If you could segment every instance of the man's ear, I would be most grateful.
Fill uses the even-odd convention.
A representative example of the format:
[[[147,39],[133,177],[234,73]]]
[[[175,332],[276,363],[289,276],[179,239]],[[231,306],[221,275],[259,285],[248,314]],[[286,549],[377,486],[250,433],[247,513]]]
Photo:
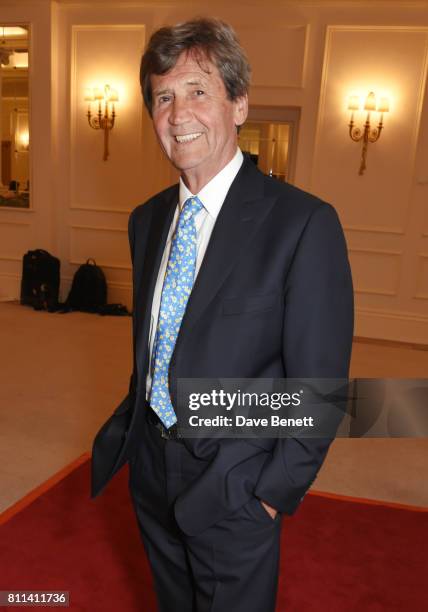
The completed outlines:
[[[248,113],[248,96],[249,95],[245,94],[234,100],[234,111],[235,125],[240,126],[244,123],[247,117]]]

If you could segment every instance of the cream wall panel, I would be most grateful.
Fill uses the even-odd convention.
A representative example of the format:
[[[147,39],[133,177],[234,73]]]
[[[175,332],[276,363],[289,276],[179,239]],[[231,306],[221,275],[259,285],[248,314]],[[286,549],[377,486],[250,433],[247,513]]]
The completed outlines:
[[[248,28],[237,27],[240,41],[247,51],[252,69],[252,87],[295,88],[303,88],[308,30],[308,26],[292,26],[272,24],[268,29],[264,26]]]
[[[0,244],[0,260],[21,261],[24,254],[27,250],[27,246],[31,241],[32,228],[30,224],[13,222],[9,223],[2,222],[2,238]]]
[[[422,223],[422,227],[420,227],[421,232],[421,236],[425,239],[428,238],[428,206],[424,206],[423,209]],[[425,202],[428,201],[428,187],[426,187],[423,194],[422,198]],[[424,161],[428,160],[428,153],[427,155]],[[427,184],[428,186],[428,182],[427,180]]]
[[[428,28],[364,27],[328,27],[326,43],[325,59],[312,185],[314,190],[336,206],[345,225],[404,233],[406,228],[412,184],[419,123],[426,75]],[[353,143],[348,134],[349,112],[346,108],[348,94],[354,92],[364,93],[371,90],[388,94],[391,99],[391,112],[385,115],[384,130],[379,141],[369,146],[366,173],[362,176],[358,175],[362,144]],[[355,112],[355,121],[361,125],[367,113]]]
[[[94,258],[100,267],[107,267],[127,270],[131,270],[127,233],[123,230],[119,230],[115,228],[101,227],[96,227],[73,225],[70,229],[70,263],[77,265],[84,263],[89,258]]]
[[[31,191],[31,209],[9,209],[0,207],[0,250],[3,264],[0,274],[0,299],[19,297],[20,277],[20,263],[25,252],[31,249],[41,248],[52,251],[55,245],[55,229],[51,183],[53,172],[53,161],[51,147],[51,108],[52,92],[51,63],[51,26],[52,8],[48,2],[14,2],[3,0],[1,4],[0,24],[21,24],[30,26],[30,65],[29,76],[30,104],[29,109],[31,137],[30,179]],[[22,101],[17,100],[17,105],[21,106]]]
[[[401,253],[377,250],[359,249],[349,249],[350,259],[352,269],[354,284],[354,290],[358,293],[365,293],[386,296],[397,296],[400,271]]]
[[[348,248],[360,250],[371,250],[402,251],[405,240],[405,236],[402,234],[396,234],[384,231],[380,232],[376,231],[358,230],[345,226],[346,239]]]
[[[7,255],[4,259],[0,255],[0,301],[7,301],[17,299],[20,295],[21,278],[22,268],[22,258],[15,258],[11,255]]]
[[[17,299],[20,294],[20,284],[21,274],[19,273],[6,272],[6,273],[0,272],[0,302],[5,301],[12,301]]]
[[[428,300],[428,253],[420,254],[419,256],[418,267],[418,271],[416,289],[415,297],[423,299]],[[427,312],[428,310],[428,301],[427,303]]]
[[[144,44],[144,25],[94,25],[90,26],[73,26],[72,32],[71,141],[71,208],[106,211],[111,210],[127,212],[139,202],[141,188],[137,179],[141,175],[142,141],[142,106],[138,80],[139,62]],[[119,91],[120,100],[116,105],[117,116],[115,125],[110,134],[110,155],[108,161],[103,161],[103,135],[101,131],[90,128],[86,116],[87,104],[83,100],[85,87],[104,86],[106,82]]]

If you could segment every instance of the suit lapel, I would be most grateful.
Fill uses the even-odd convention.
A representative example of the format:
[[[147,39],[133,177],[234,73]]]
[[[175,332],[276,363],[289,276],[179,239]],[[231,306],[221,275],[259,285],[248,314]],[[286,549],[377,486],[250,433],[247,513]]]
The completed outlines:
[[[150,329],[152,301],[157,277],[169,230],[178,200],[178,185],[176,185],[165,194],[163,198],[153,204],[153,209],[149,231],[147,248],[143,265],[136,268],[136,279],[135,286],[138,293],[136,303],[139,307],[136,317],[136,351],[139,380],[142,380],[141,376],[145,377],[146,368],[148,364],[148,344]]]
[[[268,214],[276,198],[263,196],[264,177],[250,159],[246,157],[241,168],[232,184],[218,216],[199,272],[189,299],[176,344],[176,350],[185,339],[187,333],[193,326],[219,290],[234,266],[235,262],[247,244],[251,242],[259,228]]]

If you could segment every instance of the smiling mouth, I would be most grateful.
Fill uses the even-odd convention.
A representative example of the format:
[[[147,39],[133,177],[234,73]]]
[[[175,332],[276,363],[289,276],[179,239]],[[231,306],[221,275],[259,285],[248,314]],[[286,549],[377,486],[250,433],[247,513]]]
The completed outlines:
[[[178,136],[177,134],[175,137],[176,142],[182,144],[191,142],[199,138],[202,134],[203,133],[197,132],[199,133],[194,133]]]

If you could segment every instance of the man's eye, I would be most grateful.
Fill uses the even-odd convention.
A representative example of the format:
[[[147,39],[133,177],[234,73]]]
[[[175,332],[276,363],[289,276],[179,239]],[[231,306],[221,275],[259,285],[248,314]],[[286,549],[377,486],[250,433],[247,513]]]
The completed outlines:
[[[167,102],[170,100],[170,96],[162,96],[158,98],[159,105]]]
[[[202,90],[196,90],[195,93],[197,96],[200,96],[204,94],[204,91]]]

